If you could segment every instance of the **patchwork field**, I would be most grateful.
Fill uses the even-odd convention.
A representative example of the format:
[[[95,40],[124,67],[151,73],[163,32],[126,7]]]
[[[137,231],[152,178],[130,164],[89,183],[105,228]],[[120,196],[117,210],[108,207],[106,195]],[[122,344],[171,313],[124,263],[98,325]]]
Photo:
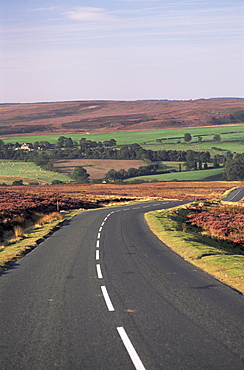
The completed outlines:
[[[127,170],[132,167],[137,168],[141,166],[145,166],[145,162],[137,160],[120,160],[86,159],[73,159],[69,160],[58,160],[53,162],[55,168],[60,174],[64,174],[66,175],[71,174],[76,166],[81,166],[85,168],[90,175],[90,179],[102,179],[107,172],[111,169],[115,169],[117,171],[121,169]]]
[[[78,142],[84,137],[88,140],[98,141],[102,142],[106,140],[115,139],[118,145],[128,145],[134,143],[138,143],[146,149],[157,150],[188,150],[203,151],[208,150],[212,155],[221,153],[221,151],[230,151],[240,153],[244,152],[244,124],[229,127],[225,126],[200,127],[182,128],[162,130],[151,130],[115,132],[105,133],[71,133],[65,132],[64,136],[73,138],[71,139]],[[19,136],[0,136],[0,139],[4,140],[4,144],[17,142],[21,144],[26,142],[47,141],[54,145],[57,142],[60,135],[54,134],[45,134],[41,135],[33,135],[29,136],[25,135]],[[192,141],[187,143],[182,139],[186,132],[190,133],[192,137]],[[221,142],[214,142],[212,137],[216,134],[221,136]],[[200,144],[197,137],[202,135],[202,141]],[[163,139],[160,143],[156,140]]]

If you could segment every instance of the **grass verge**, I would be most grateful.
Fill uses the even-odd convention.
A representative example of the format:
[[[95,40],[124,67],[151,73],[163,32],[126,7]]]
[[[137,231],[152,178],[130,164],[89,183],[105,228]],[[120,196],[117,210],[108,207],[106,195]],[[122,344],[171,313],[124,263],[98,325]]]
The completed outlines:
[[[66,212],[62,212],[62,217],[59,219],[55,219],[46,223],[45,224],[43,219],[39,224],[32,227],[27,230],[19,237],[17,237],[9,241],[4,245],[0,246],[0,273],[9,267],[13,264],[20,258],[32,250],[36,247],[56,230],[59,226],[84,210],[80,209]]]
[[[200,234],[191,230],[182,230],[179,220],[169,218],[170,215],[174,209],[155,211],[145,214],[145,218],[152,232],[164,243],[187,261],[205,271],[224,283],[244,293],[244,256],[239,254],[231,248],[230,244],[224,241],[220,241]]]

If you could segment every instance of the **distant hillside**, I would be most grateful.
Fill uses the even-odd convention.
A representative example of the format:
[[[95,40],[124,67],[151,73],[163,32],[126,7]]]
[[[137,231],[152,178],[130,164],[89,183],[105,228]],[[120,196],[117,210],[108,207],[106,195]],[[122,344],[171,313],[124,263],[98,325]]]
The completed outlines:
[[[0,135],[24,134],[39,133],[55,133],[57,134],[87,132],[110,132],[136,130],[154,130],[168,128],[176,128],[219,125],[244,124],[244,99],[224,99],[204,99],[185,101],[152,100],[142,101],[81,101],[25,104],[4,104],[0,105]]]

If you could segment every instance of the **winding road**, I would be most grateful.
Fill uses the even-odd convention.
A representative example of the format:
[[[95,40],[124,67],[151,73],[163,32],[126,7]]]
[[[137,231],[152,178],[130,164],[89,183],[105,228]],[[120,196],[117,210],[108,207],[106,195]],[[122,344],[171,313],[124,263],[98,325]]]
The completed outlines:
[[[238,370],[244,368],[244,314],[243,295],[218,281],[182,259],[154,236],[144,220],[144,213],[153,210],[172,207],[184,203],[179,201],[160,201],[84,212],[75,217],[12,267],[0,276],[0,370],[70,369],[111,370],[148,369],[205,369]]]

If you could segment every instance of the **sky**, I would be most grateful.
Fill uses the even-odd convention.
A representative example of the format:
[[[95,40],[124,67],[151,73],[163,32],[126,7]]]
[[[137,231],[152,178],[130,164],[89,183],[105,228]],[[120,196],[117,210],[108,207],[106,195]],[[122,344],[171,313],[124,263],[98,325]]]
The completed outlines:
[[[183,100],[217,97],[244,97],[244,46],[243,33],[244,19],[244,0],[82,0],[0,0],[0,103],[21,103],[82,100],[133,100],[156,99]]]

